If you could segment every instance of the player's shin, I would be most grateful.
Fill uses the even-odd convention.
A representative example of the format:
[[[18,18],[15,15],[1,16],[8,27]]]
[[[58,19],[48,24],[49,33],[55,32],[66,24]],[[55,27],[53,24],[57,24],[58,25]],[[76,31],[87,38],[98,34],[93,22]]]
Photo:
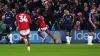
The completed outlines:
[[[26,38],[23,39],[26,45],[28,44],[28,42]]]
[[[66,35],[67,44],[70,44],[70,39],[69,38],[71,37],[67,36]]]
[[[88,44],[92,44],[93,36],[90,36],[89,34],[88,39]]]
[[[27,46],[27,50],[30,51],[30,44],[29,37],[26,37],[28,42]]]
[[[72,38],[70,35],[69,38],[70,43]]]
[[[39,31],[38,34],[42,39],[45,39],[41,33]]]
[[[12,38],[12,34],[9,34],[8,37],[10,39],[10,43],[13,43]]]
[[[45,31],[54,41],[54,38],[52,34],[49,34],[51,33],[47,30]]]

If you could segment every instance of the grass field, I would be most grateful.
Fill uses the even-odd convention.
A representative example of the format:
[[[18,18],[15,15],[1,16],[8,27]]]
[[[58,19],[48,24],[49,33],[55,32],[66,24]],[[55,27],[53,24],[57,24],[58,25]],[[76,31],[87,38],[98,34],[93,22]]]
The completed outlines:
[[[85,44],[73,44],[69,45],[65,44],[31,44],[31,50],[32,51],[28,52],[25,45],[23,44],[14,44],[10,45],[4,44],[0,44],[0,56],[100,56],[100,44],[96,44],[92,46],[89,46]]]

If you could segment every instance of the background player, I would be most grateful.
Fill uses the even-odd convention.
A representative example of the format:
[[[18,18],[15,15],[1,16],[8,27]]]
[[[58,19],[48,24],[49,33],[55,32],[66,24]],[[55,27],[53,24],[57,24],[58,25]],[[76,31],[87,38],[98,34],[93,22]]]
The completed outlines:
[[[89,36],[88,37],[88,45],[93,45],[92,42],[94,33],[94,29],[96,29],[96,27],[94,23],[95,23],[94,19],[95,20],[93,13],[94,15],[95,10],[93,9],[92,8],[89,14],[88,25]]]
[[[8,35],[7,35],[10,40],[9,44],[13,43],[12,40],[12,33],[14,20],[14,16],[10,9],[8,8],[7,7],[6,12],[3,17],[4,22],[7,26],[7,29],[6,30]]]
[[[28,23],[32,23],[30,16],[28,14],[24,13],[25,12],[25,8],[23,7],[20,8],[20,13],[19,14],[17,14],[16,19],[18,25],[18,31],[19,31],[19,33],[20,33],[21,37],[24,37],[24,38],[22,38],[27,43],[27,49],[28,49],[28,51],[30,51],[30,41],[29,42],[30,28],[29,28],[29,24]],[[26,38],[26,39],[25,39]]]
[[[70,44],[71,40],[71,36],[72,24],[73,20],[74,22],[73,16],[69,14],[69,11],[65,9],[64,12],[63,21],[64,19],[63,28],[65,30],[66,34],[67,44]]]
[[[39,7],[38,12],[38,21],[39,25],[38,34],[42,39],[43,44],[46,40],[45,37],[40,33],[43,31],[45,31],[53,40],[55,44],[55,40],[53,36],[49,33],[47,25],[45,23],[43,15],[42,17],[43,13],[43,9],[40,9]]]

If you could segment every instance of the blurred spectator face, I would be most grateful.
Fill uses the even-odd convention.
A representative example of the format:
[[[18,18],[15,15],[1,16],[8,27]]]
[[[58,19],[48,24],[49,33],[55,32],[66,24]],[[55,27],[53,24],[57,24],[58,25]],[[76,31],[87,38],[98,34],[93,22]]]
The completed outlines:
[[[27,8],[27,4],[24,4],[24,7]]]
[[[63,8],[59,7],[59,11],[60,10]]]
[[[67,4],[63,4],[63,7],[67,6],[65,5]]]
[[[92,9],[95,9],[96,8],[96,4],[94,2],[92,5]]]
[[[34,2],[38,2],[40,0],[34,0]],[[31,0],[31,1],[32,1],[33,0]]]
[[[75,0],[75,3],[78,4],[78,0]]]
[[[20,3],[19,1],[19,5],[22,5],[21,1]]]
[[[79,11],[78,16],[82,16],[82,13],[80,12]]]
[[[86,8],[83,10],[88,11],[88,7],[84,7]]]
[[[80,30],[80,23],[81,22],[77,21],[74,27],[75,30]]]
[[[48,1],[44,0],[46,1],[43,1],[42,5],[45,6],[49,5],[48,4]]]
[[[61,9],[63,6],[61,3],[60,5]]]
[[[30,4],[30,2],[26,3],[29,4]]]
[[[32,3],[34,1],[30,0],[29,2]],[[35,0],[34,2],[36,2]]]
[[[30,11],[28,10],[27,9],[26,13],[30,14]]]
[[[57,5],[60,5],[59,1],[58,3],[57,1]]]
[[[76,25],[80,25],[80,22],[78,21],[77,20]]]
[[[15,13],[16,13],[16,9],[12,9],[12,12]]]
[[[88,7],[87,3],[84,3],[84,7]]]
[[[35,10],[34,12],[33,10],[32,13],[35,17],[36,13]]]
[[[4,7],[5,10],[8,8],[6,4]]]

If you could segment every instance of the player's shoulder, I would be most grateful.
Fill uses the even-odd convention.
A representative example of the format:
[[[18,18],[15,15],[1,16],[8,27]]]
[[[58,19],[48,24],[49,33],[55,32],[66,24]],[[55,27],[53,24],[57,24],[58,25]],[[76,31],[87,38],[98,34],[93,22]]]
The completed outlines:
[[[73,15],[72,14],[68,14],[70,15],[68,16],[73,18]]]
[[[71,14],[69,14],[69,16],[74,16]]]

